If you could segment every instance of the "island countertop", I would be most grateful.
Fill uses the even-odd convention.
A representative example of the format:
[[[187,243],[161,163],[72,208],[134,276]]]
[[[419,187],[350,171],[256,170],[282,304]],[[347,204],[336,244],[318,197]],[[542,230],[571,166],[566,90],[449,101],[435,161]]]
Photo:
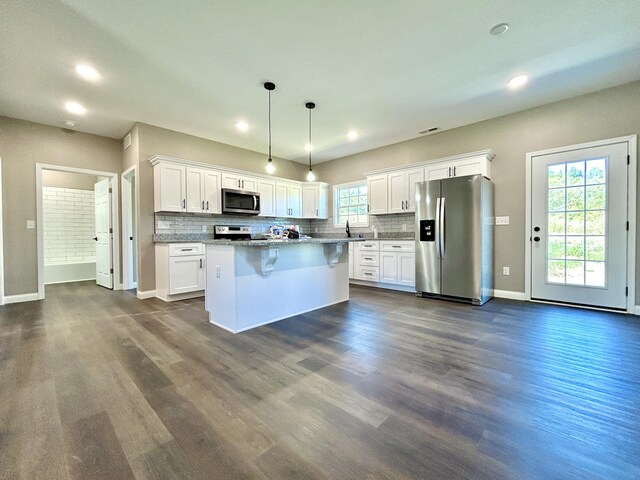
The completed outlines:
[[[243,247],[288,246],[315,244],[331,244],[364,241],[367,239],[354,237],[346,238],[315,238],[293,239],[237,240],[231,240],[204,238],[195,238],[187,240],[183,235],[160,234],[162,235],[154,235],[154,243],[178,243],[195,242],[210,245],[223,245]]]

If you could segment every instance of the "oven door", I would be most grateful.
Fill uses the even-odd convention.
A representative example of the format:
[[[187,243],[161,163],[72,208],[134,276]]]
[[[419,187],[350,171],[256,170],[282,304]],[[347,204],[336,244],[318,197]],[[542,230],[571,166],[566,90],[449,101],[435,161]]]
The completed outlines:
[[[226,214],[257,215],[260,213],[260,194],[257,192],[222,188],[222,213]]]

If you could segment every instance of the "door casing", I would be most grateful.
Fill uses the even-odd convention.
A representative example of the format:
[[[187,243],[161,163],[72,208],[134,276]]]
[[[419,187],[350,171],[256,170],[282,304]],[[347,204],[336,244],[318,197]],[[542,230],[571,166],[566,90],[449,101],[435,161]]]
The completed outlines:
[[[637,183],[637,135],[626,136],[554,148],[540,151],[526,153],[526,179],[525,234],[524,242],[525,254],[525,300],[540,302],[531,298],[531,239],[533,235],[531,223],[532,219],[532,163],[534,157],[551,154],[556,154],[569,151],[588,148],[605,146],[616,143],[627,143],[629,155],[627,194],[627,206],[629,225],[627,251],[627,281],[628,291],[626,312],[634,314],[636,309],[635,301],[636,265],[636,220],[637,216],[636,209]],[[595,307],[584,307],[586,308],[599,309]]]

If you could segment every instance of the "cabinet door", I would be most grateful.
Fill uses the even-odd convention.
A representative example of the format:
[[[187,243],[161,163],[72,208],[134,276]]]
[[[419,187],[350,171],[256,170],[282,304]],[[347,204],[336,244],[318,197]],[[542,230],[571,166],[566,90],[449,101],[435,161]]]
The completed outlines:
[[[222,188],[241,189],[241,180],[239,175],[227,173],[222,173]]]
[[[253,177],[241,177],[240,179],[241,189],[244,190],[256,192],[258,191],[258,179]]]
[[[396,253],[397,257],[397,283],[400,285],[415,287],[415,253]]]
[[[463,160],[452,163],[453,175],[457,177],[471,175],[481,174],[490,179],[490,172],[488,169],[489,161],[484,157],[470,158],[472,159]]]
[[[219,172],[211,170],[204,170],[204,192],[205,212],[212,214],[221,214],[221,188],[220,184],[221,182],[220,178],[221,176]]]
[[[406,190],[406,176],[404,171],[390,173],[387,175],[388,203],[387,213],[403,213],[405,210],[405,203],[407,199]]]
[[[259,216],[274,217],[276,216],[276,190],[275,181],[259,179],[258,181],[257,190],[260,194],[260,212]]]
[[[316,217],[320,219],[328,219],[329,214],[328,197],[328,185],[324,184],[318,187],[317,206],[317,213]]]
[[[317,218],[317,213],[318,187],[315,185],[304,185],[302,188],[302,218]]]
[[[186,210],[186,168],[183,166],[162,163],[153,168],[158,168],[159,175],[154,175],[157,184],[154,187],[154,193],[159,196],[159,201],[155,202],[155,211],[178,212],[182,212]]]
[[[350,242],[348,245],[348,276],[350,279],[354,278],[354,244]]]
[[[384,283],[397,284],[398,282],[398,270],[397,266],[398,262],[398,254],[389,252],[382,252],[380,255],[380,274],[379,281]]]
[[[173,257],[169,258],[169,294],[176,294],[204,290],[204,257],[199,255],[193,256]]]
[[[289,217],[288,204],[288,186],[282,183],[276,182],[276,217]]]
[[[405,170],[406,178],[406,187],[407,197],[405,207],[405,211],[410,212],[415,212],[415,197],[416,183],[424,181],[424,168],[414,168],[416,169]]]
[[[373,215],[378,214],[387,214],[387,202],[388,195],[387,188],[387,174],[382,174],[368,177],[367,176],[368,198],[369,206],[368,213]]]
[[[291,213],[290,216],[297,218],[302,218],[302,188],[297,185],[290,185],[288,188],[288,207]]]
[[[448,178],[450,175],[450,164],[440,164],[435,166],[429,167],[430,166],[425,167],[425,175],[424,179],[428,181],[431,180],[436,180]]]
[[[199,213],[205,211],[204,196],[205,198],[204,187],[204,170],[196,168],[186,167],[186,212]]]

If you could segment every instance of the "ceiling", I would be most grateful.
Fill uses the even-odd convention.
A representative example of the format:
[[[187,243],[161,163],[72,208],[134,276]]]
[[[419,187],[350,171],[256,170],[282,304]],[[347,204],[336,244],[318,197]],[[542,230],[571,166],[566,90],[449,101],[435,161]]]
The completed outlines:
[[[195,0],[187,2],[158,2],[154,0],[2,0],[0,8],[0,114],[63,127],[66,119],[76,120],[76,130],[120,139],[138,121],[262,152],[267,150],[267,92],[262,85],[267,80],[278,85],[272,96],[273,156],[305,162],[308,125],[307,100],[317,103],[313,115],[314,163],[421,136],[417,132],[436,126],[444,130],[640,79],[640,2],[636,0],[493,0],[487,3],[473,0],[233,0]],[[89,63],[99,70],[102,79],[92,84],[81,79],[73,72],[77,63]],[[531,76],[530,83],[517,92],[506,89],[506,82],[513,75],[525,72]],[[88,109],[84,116],[71,115],[64,110],[65,101],[76,100]],[[512,27],[502,36],[490,36],[489,29],[499,22],[508,22]],[[251,126],[242,134],[233,125],[243,119]],[[345,135],[352,128],[359,133],[359,139],[350,142]]]

